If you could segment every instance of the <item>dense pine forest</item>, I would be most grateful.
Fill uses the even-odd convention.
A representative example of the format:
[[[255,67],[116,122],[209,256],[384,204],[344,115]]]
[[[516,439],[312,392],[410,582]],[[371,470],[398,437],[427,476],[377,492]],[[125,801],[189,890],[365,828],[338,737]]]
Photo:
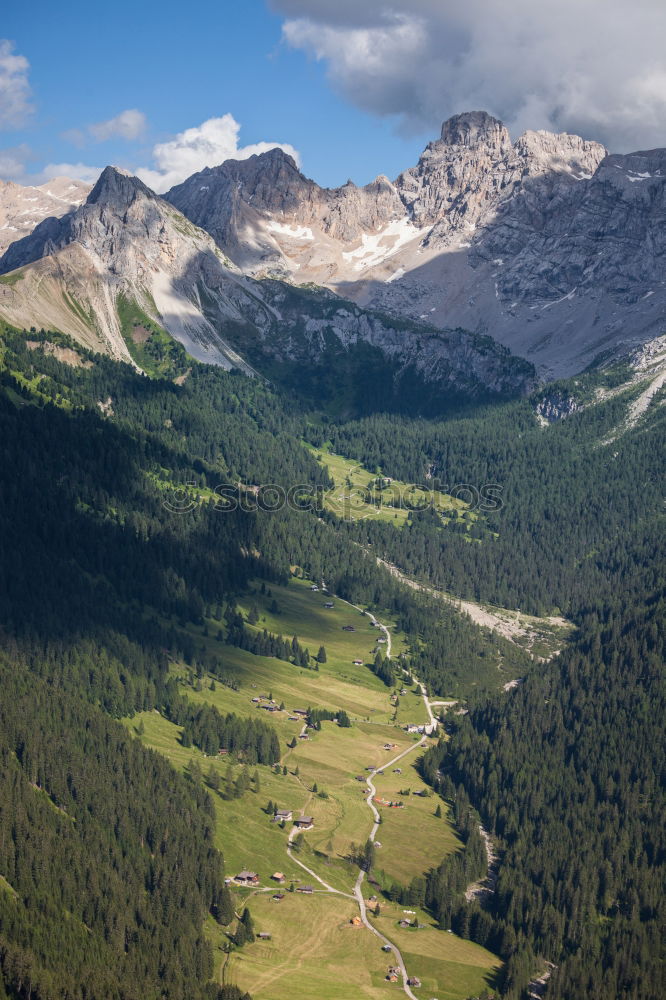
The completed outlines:
[[[159,755],[149,752],[94,706],[31,674],[18,657],[2,655],[0,662],[0,871],[0,965],[4,994],[40,998],[78,998],[215,997],[215,990],[206,984],[212,973],[212,955],[202,935],[202,922],[220,892],[223,859],[212,844],[212,806],[203,789],[177,776]]]
[[[440,923],[488,946],[506,959],[503,993],[514,1000],[547,959],[557,966],[548,988],[555,999],[661,1000],[664,995],[665,856],[663,467],[665,411],[657,406],[641,425],[614,438],[633,390],[586,407],[546,429],[535,421],[534,400],[484,404],[446,420],[414,420],[388,413],[342,424],[313,406],[314,387],[301,399],[258,380],[193,363],[182,384],[141,375],[126,365],[90,354],[54,333],[2,331],[0,337],[0,677],[0,993],[12,998],[121,997],[215,998],[210,953],[201,929],[221,893],[222,858],[212,847],[213,818],[206,792],[131,739],[115,720],[151,708],[183,727],[183,743],[210,753],[240,747],[248,763],[276,763],[280,750],[270,722],[248,722],[193,703],[168,667],[175,659],[224,679],[224,656],[204,651],[193,637],[216,607],[224,640],[250,652],[316,668],[316,660],[294,639],[247,628],[235,604],[253,580],[280,583],[297,567],[353,603],[389,611],[411,641],[405,660],[436,695],[466,699],[471,712],[449,722],[451,739],[423,764],[425,777],[450,801],[467,851],[433,867],[421,886],[403,889],[424,899]],[[413,512],[402,529],[375,519],[344,525],[326,510],[257,510],[256,486],[269,483],[315,491],[332,485],[305,442],[331,449],[405,481],[439,486],[501,484],[503,506],[453,527],[431,510]],[[572,643],[555,660],[541,665],[516,644],[476,626],[451,606],[401,585],[375,558],[455,595],[539,614],[565,612],[579,629]],[[480,903],[465,905],[460,892],[484,868],[478,816],[496,839],[502,856],[497,891]],[[583,405],[614,378],[590,374],[577,386]],[[390,684],[392,668],[380,658],[370,666]],[[75,365],[58,359],[52,345],[75,353]],[[500,688],[515,676],[525,681],[507,695]]]
[[[462,498],[475,497],[485,484],[498,484],[501,504],[472,523],[446,526],[430,510],[413,516],[405,531],[396,532],[383,522],[367,519],[349,529],[352,536],[366,543],[411,574],[428,580],[459,596],[538,614],[560,611],[575,616],[581,608],[609,596],[608,568],[627,561],[627,554],[642,548],[646,569],[663,498],[663,467],[654,459],[663,452],[665,413],[657,408],[650,420],[632,432],[612,437],[623,420],[627,402],[637,390],[629,390],[544,428],[535,420],[534,401],[515,402],[502,407],[492,407],[465,418],[439,422],[410,421],[388,414],[325,430],[335,450],[387,475],[431,489],[459,487]],[[572,391],[579,394],[582,402],[614,380],[599,375],[582,377]]]
[[[503,849],[497,890],[484,912],[494,920],[467,927],[471,937],[525,961],[535,968],[546,959],[557,965],[548,994],[560,1000],[576,997],[658,1000],[666,994],[664,865],[666,861],[666,760],[664,738],[666,703],[666,611],[663,591],[645,605],[611,612],[604,619],[591,614],[577,643],[541,673],[532,673],[509,701],[486,703],[462,722],[452,742],[447,769],[450,781],[465,788]],[[520,997],[522,982],[517,958],[507,966],[507,996]]]

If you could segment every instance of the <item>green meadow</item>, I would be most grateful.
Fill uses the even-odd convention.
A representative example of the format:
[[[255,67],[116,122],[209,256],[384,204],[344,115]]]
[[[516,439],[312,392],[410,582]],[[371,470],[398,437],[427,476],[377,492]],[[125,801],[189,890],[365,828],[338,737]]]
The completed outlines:
[[[411,484],[394,479],[386,479],[378,470],[373,473],[356,461],[332,452],[326,447],[318,449],[308,446],[322,467],[326,467],[335,486],[325,496],[325,507],[344,520],[359,520],[367,518],[386,521],[400,528],[408,521],[412,510],[419,510],[431,505],[445,518],[473,522],[478,516],[465,501],[440,491],[430,491],[425,484]]]
[[[210,676],[194,679],[184,664],[173,663],[172,671],[183,680],[181,689],[192,701],[212,704],[221,712],[260,717],[276,727],[282,748],[280,767],[250,767],[250,788],[239,798],[225,798],[222,791],[210,790],[216,813],[216,837],[229,877],[246,868],[259,873],[259,890],[234,889],[237,907],[250,904],[256,928],[271,934],[271,941],[260,941],[227,955],[228,931],[209,920],[209,936],[214,946],[218,968],[258,999],[287,1000],[301,981],[305,995],[327,998],[380,997],[401,990],[384,979],[391,956],[382,952],[378,938],[349,922],[358,911],[354,899],[329,893],[297,864],[298,859],[340,893],[350,894],[359,870],[348,861],[352,845],[363,845],[374,822],[366,801],[368,767],[385,771],[374,776],[378,797],[405,802],[402,810],[377,805],[382,819],[379,829],[375,876],[380,881],[406,883],[461,846],[443,802],[443,817],[433,815],[439,799],[413,794],[427,789],[415,769],[421,747],[392,766],[383,766],[413,745],[417,738],[400,727],[410,722],[423,723],[427,717],[422,698],[410,687],[394,707],[392,692],[366,665],[373,657],[379,632],[359,611],[295,578],[286,586],[256,587],[239,605],[246,617],[252,607],[259,612],[255,628],[297,637],[313,656],[323,644],[328,658],[316,671],[275,659],[253,655],[216,638],[221,624],[210,618],[196,633],[198,643],[214,651],[236,689]],[[408,970],[428,984],[429,996],[459,1000],[482,989],[499,960],[481,948],[436,929],[425,915],[426,931],[407,932]],[[165,755],[177,768],[205,782],[212,768],[223,790],[228,776],[235,781],[244,765],[229,755],[207,757],[197,749],[182,747],[179,728],[154,711],[139,714],[125,723],[143,743]],[[297,815],[311,815],[315,821],[290,859],[286,843],[292,824],[276,824],[267,810],[268,801]],[[299,739],[305,723],[292,712],[310,706],[347,711],[353,723],[349,729],[329,720]],[[394,917],[401,908],[382,902],[381,930],[397,942]],[[273,872],[285,873],[284,900],[273,901]],[[394,654],[406,649],[406,638],[391,628]],[[291,884],[316,886],[312,895],[288,891]],[[285,710],[268,713],[262,708],[269,696]],[[350,623],[356,631],[342,631]]]

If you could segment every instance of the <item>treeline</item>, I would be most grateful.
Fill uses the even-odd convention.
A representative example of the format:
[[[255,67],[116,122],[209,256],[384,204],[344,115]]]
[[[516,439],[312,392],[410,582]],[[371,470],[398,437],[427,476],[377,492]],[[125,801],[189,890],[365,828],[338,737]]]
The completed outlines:
[[[307,669],[318,669],[318,662],[311,658],[308,648],[303,648],[295,635],[290,641],[286,639],[281,635],[277,635],[266,630],[249,629],[245,624],[242,615],[238,612],[231,616],[226,635],[226,642],[230,645],[237,647],[256,655],[276,658]]]
[[[464,844],[463,849],[448,856],[435,868],[427,872],[425,903],[444,929],[452,929],[461,936],[468,937],[500,953],[505,953],[502,942],[491,940],[494,927],[492,918],[479,908],[471,912],[464,899],[466,889],[474,883],[484,880],[488,874],[488,855],[480,829],[480,820],[462,784],[456,787],[445,770],[449,743],[439,739],[438,744],[428,749],[418,760],[417,768],[423,779],[448,801],[456,830]]]
[[[0,979],[3,995],[34,1000],[139,998],[155,995],[156,985],[165,998],[221,1000],[211,981],[212,952],[202,933],[202,922],[222,890],[222,857],[214,847],[212,805],[205,790],[178,776],[162,757],[146,749],[95,708],[28,672],[2,654],[0,658],[0,851]]]
[[[382,656],[381,652],[377,652],[371,664],[372,672],[382,680],[386,686],[393,687],[396,682],[396,675],[390,658]]]
[[[306,717],[309,724],[317,730],[321,730],[321,721],[336,721],[341,728],[351,728],[351,721],[349,715],[345,710],[341,709],[334,711],[318,707],[308,707]]]
[[[175,681],[171,679],[166,686],[164,705],[166,717],[172,722],[183,727],[181,742],[184,747],[196,746],[209,756],[217,754],[220,749],[227,749],[249,765],[278,763],[280,756],[280,749],[276,729],[261,719],[241,718],[232,713],[223,715],[212,705],[207,704],[197,705],[181,694]]]
[[[644,605],[590,616],[579,641],[541,672],[534,672],[508,699],[479,706],[462,721],[451,745],[448,768],[453,781],[462,782],[504,851],[496,892],[489,900],[487,913],[496,923],[488,941],[507,958],[507,996],[518,997],[536,963],[528,957],[537,955],[557,965],[548,988],[554,1000],[609,996],[631,1000],[655,1000],[666,995],[665,951],[666,755],[663,721],[666,710],[666,604],[662,595]],[[470,937],[477,931],[468,923]]]

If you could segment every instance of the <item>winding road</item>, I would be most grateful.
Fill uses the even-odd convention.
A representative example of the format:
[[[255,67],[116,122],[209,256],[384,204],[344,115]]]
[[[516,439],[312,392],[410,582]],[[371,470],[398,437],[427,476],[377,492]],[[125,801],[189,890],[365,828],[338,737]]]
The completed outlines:
[[[354,892],[359,908],[361,919],[364,925],[386,945],[392,949],[396,964],[400,968],[403,980],[403,991],[413,1000],[417,999],[408,984],[408,973],[401,953],[397,946],[382,933],[374,927],[367,917],[365,901],[362,892],[362,885],[366,872],[361,868],[354,887]],[[374,842],[381,819],[380,815],[372,800],[377,791],[373,781],[374,771],[366,780],[369,792],[366,802],[373,814],[374,822],[369,837]],[[382,768],[390,767],[424,744],[426,740],[425,734],[420,740],[384,764]]]
[[[297,831],[293,828],[289,836],[287,851],[290,858],[306,871],[330,892],[356,899],[361,919],[365,927],[373,933],[383,944],[391,949],[396,967],[401,971],[403,992],[412,1000],[419,1000],[408,984],[409,976],[401,953],[397,945],[376,928],[369,920],[366,906],[362,891],[362,886],[366,873],[362,868],[357,877],[352,896],[332,887],[295,857],[292,852],[292,841]],[[427,732],[415,743],[390,760],[382,764],[382,769],[390,767],[424,745],[428,735],[436,730],[437,722],[433,714],[425,685],[414,676],[414,681],[418,684],[430,721]],[[368,791],[366,802],[373,815],[373,825],[368,838],[374,842],[381,819],[380,815],[373,801],[376,791],[373,779],[374,771],[365,780]],[[392,638],[389,628],[377,620],[372,613],[335,595],[331,595],[341,602],[368,616],[373,624],[383,632],[386,639],[386,657],[391,658]]]

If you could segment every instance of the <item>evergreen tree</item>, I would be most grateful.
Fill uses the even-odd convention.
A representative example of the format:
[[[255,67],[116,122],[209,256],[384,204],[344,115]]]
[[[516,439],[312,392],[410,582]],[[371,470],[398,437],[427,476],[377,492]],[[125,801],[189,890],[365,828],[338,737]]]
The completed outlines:
[[[250,943],[255,940],[255,935],[253,921],[250,912],[249,907],[246,907],[243,911],[241,919],[241,923],[243,924],[245,931],[245,940]]]
[[[217,892],[213,909],[214,916],[217,921],[224,926],[228,926],[233,920],[235,915],[231,893],[226,885],[221,884]]]
[[[216,768],[211,764],[206,777],[206,782],[211,789],[215,791],[219,791],[221,783],[219,774]]]

